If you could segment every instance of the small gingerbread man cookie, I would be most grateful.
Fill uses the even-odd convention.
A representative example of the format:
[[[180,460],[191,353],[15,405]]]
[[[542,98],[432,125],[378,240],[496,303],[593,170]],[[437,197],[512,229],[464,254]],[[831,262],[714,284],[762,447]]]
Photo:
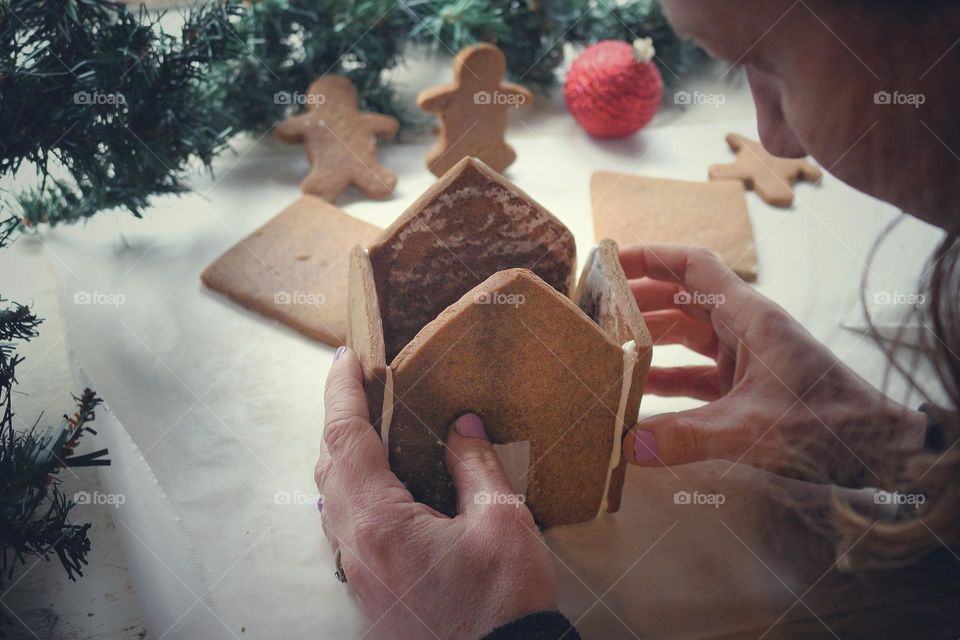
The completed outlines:
[[[307,108],[304,112],[286,119],[277,126],[275,134],[283,142],[304,144],[311,167],[310,171],[300,184],[303,193],[318,196],[332,203],[352,184],[370,197],[381,199],[389,197],[396,184],[396,175],[379,164],[376,155],[376,137],[391,139],[396,133],[400,124],[395,118],[385,115],[359,111],[359,97],[356,88],[349,79],[336,75],[324,75],[311,85],[306,96]]]
[[[742,181],[747,189],[752,188],[762,200],[773,206],[782,207],[791,207],[794,197],[792,186],[801,179],[816,184],[822,177],[821,170],[802,158],[782,158],[771,155],[759,142],[731,133],[726,136],[727,143],[736,154],[734,163],[714,165],[709,168],[709,179],[714,180],[732,179]]]
[[[418,97],[417,104],[422,110],[439,114],[440,138],[427,157],[428,169],[437,176],[441,176],[465,157],[476,157],[500,174],[516,159],[516,153],[504,140],[509,109],[530,105],[533,101],[533,94],[522,86],[501,82],[506,70],[506,59],[502,51],[493,45],[484,43],[465,48],[455,58],[453,68],[454,76],[453,83],[427,88]]]

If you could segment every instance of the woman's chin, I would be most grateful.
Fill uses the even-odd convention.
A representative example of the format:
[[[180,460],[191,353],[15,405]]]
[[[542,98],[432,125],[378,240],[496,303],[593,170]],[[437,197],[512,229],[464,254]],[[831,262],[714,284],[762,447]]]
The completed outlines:
[[[758,129],[761,142],[767,151],[776,156],[786,158],[799,158],[806,157],[807,153],[783,120],[775,122],[762,117],[758,114]]]

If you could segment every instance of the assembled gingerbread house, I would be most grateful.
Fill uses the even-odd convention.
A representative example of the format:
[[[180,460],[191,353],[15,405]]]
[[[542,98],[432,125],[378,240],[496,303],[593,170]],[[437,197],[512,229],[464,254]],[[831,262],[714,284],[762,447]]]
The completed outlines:
[[[576,250],[573,236],[563,224],[530,197],[477,159],[466,158],[453,167],[367,248],[354,247],[349,268],[348,343],[360,357],[372,420],[387,449],[391,468],[418,500],[446,514],[457,513],[456,493],[443,460],[448,427],[464,412],[478,413],[494,445],[520,445],[522,467],[512,479],[541,527],[585,521],[619,508],[626,464],[622,459],[622,438],[638,413],[651,356],[651,339],[618,260],[616,244],[606,239],[594,248],[575,287]]]

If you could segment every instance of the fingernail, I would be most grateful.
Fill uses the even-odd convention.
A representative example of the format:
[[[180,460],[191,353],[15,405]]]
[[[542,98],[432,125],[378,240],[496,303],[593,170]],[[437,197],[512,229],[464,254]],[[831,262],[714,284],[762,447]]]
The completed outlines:
[[[657,459],[657,447],[655,435],[652,431],[646,430],[638,430],[635,432],[634,453],[634,458],[637,463],[647,463]]]
[[[337,362],[345,352],[347,347],[343,346],[339,346],[335,354],[333,361]]]
[[[464,437],[487,439],[487,437],[481,419],[476,415],[472,413],[468,413],[460,416],[454,423],[454,427],[458,434]]]
[[[318,511],[323,512],[324,500],[322,495],[318,497],[317,504]]]

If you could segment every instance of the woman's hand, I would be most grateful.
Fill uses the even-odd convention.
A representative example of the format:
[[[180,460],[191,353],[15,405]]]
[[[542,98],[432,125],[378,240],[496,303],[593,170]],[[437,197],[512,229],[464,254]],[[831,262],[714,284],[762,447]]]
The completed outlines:
[[[447,438],[446,462],[458,492],[459,514],[451,519],[416,501],[390,470],[384,445],[370,424],[359,364],[354,352],[341,348],[326,381],[324,442],[316,468],[316,483],[323,498],[322,525],[334,549],[340,548],[343,573],[369,619],[389,638],[461,638],[475,640],[500,625],[532,612],[558,609],[558,593],[552,560],[529,510],[515,501],[476,500],[477,493],[512,494],[511,486],[487,438],[479,418],[471,414],[459,417]]]
[[[819,479],[854,485],[874,481],[873,460],[866,460],[862,443],[895,433],[890,447],[918,448],[923,444],[925,416],[896,404],[864,381],[777,305],[744,283],[707,250],[662,246],[624,248],[620,260],[656,345],[681,344],[716,361],[710,366],[651,369],[645,392],[663,396],[685,396],[711,401],[697,409],[655,416],[640,422],[631,431],[635,463],[651,466],[672,465],[707,459],[740,461],[773,471],[809,471]]]

